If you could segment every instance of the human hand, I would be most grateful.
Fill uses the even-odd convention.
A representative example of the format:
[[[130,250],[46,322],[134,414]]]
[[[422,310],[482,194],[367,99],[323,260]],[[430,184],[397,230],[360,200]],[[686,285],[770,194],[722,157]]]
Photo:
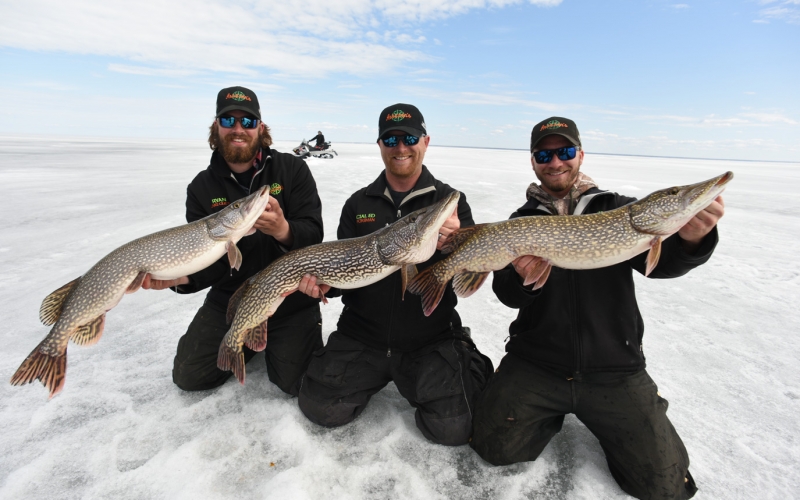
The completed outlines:
[[[704,238],[716,225],[718,221],[724,214],[724,202],[722,196],[718,196],[711,204],[697,214],[678,231],[678,234],[682,240],[682,245],[685,251],[690,254],[695,252]]]
[[[147,289],[160,290],[190,283],[188,277],[181,277],[177,279],[171,280],[162,280],[152,279],[151,274],[147,273],[144,278],[142,284],[142,289]]]
[[[270,196],[268,203],[264,211],[255,222],[254,227],[263,233],[272,236],[279,242],[285,246],[290,247],[293,242],[293,236],[287,220],[285,219],[282,208],[276,199]]]
[[[327,300],[325,294],[330,290],[331,286],[326,284],[321,284],[317,285],[316,277],[309,274],[305,274],[297,288],[283,294],[283,296],[287,296],[296,291],[299,291],[313,298],[320,299],[327,304]]]
[[[440,251],[442,247],[448,236],[459,229],[460,229],[460,220],[457,213],[457,207],[452,214],[445,221],[442,227],[440,228],[437,243],[436,249]]]

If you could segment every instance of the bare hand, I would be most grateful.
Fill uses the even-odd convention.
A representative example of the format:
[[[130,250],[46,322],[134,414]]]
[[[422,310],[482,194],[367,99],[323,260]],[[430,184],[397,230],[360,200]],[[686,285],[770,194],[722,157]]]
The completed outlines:
[[[460,220],[457,213],[457,207],[452,214],[445,221],[442,227],[440,228],[437,243],[437,250],[440,250],[448,236],[459,229],[460,229]]]
[[[704,237],[715,227],[718,221],[724,214],[724,202],[722,197],[718,196],[712,203],[703,210],[697,214],[678,231],[678,234],[682,240],[684,250],[690,253],[696,251]]]
[[[188,277],[181,277],[177,279],[171,280],[162,280],[152,279],[151,274],[147,273],[144,278],[142,284],[142,288],[145,289],[161,290],[174,287],[182,285],[190,283]]]
[[[308,274],[305,274],[297,288],[283,294],[283,296],[287,296],[296,291],[299,291],[313,298],[320,299],[327,304],[327,300],[324,295],[330,290],[331,286],[326,284],[317,285],[316,277]]]
[[[255,222],[254,227],[263,233],[273,237],[279,242],[285,246],[290,247],[293,242],[293,236],[289,225],[277,200],[270,195],[268,203],[264,211]]]
[[[519,257],[513,261],[512,260],[512,265],[517,273],[524,279],[530,274],[535,266],[537,266],[542,259],[540,257],[529,255]]]

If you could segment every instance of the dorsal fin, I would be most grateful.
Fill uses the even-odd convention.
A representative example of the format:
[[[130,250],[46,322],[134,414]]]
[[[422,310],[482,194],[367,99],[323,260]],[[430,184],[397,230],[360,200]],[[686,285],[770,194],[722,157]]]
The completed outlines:
[[[79,277],[49,294],[43,301],[40,307],[39,317],[42,323],[47,326],[53,325],[60,317],[64,301],[68,294],[79,281]]]
[[[452,252],[477,231],[488,225],[484,223],[485,224],[479,224],[472,226],[459,229],[450,234],[445,240],[441,249],[441,253],[447,254]]]

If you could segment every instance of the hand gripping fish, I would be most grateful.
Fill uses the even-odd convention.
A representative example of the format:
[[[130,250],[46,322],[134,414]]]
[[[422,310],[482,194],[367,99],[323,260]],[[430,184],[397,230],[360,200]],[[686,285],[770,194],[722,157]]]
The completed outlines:
[[[304,274],[315,275],[318,284],[326,284],[342,289],[354,289],[372,284],[401,269],[403,292],[409,278],[416,274],[416,264],[426,261],[435,253],[439,229],[456,208],[461,193],[455,191],[433,205],[410,213],[392,224],[365,236],[317,244],[290,252],[275,261],[265,269],[247,280],[230,299],[227,314],[228,321],[232,323],[220,346],[217,365],[221,370],[231,370],[243,385],[245,380],[245,362],[242,348],[243,344],[256,352],[266,348],[268,318],[273,315],[285,298],[283,294],[297,288]]]
[[[10,380],[12,385],[26,384],[38,379],[50,392],[50,398],[60,392],[65,382],[67,344],[70,339],[78,345],[92,345],[98,341],[104,329],[105,313],[117,305],[124,294],[136,292],[141,286],[146,274],[150,273],[153,279],[169,280],[192,274],[206,268],[227,253],[231,267],[238,270],[242,262],[242,256],[236,244],[243,237],[255,232],[253,225],[265,208],[269,199],[268,187],[231,204],[219,212],[194,222],[148,235],[132,241],[118,248],[100,260],[84,275],[58,289],[45,298],[40,308],[40,319],[44,325],[53,325],[51,331],[24,361]]]
[[[659,260],[662,241],[677,231],[718,196],[733,177],[732,171],[709,180],[691,185],[674,187],[657,191],[640,200],[616,209],[595,214],[564,216],[532,216],[463,228],[451,234],[445,242],[441,252],[451,254],[416,276],[408,285],[408,291],[421,296],[425,316],[431,315],[440,301],[448,281],[452,278],[454,290],[459,297],[468,297],[480,288],[491,271],[501,269],[520,256],[529,255],[537,256],[541,259],[524,280],[525,286],[535,282],[534,290],[545,284],[552,266],[568,269],[592,269],[615,265],[648,250],[646,276],[654,269]]]

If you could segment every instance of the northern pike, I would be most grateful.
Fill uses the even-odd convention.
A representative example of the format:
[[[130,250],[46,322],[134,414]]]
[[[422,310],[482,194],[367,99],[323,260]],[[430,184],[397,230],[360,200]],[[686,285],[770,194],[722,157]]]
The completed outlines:
[[[273,315],[285,298],[284,294],[296,289],[305,274],[316,276],[317,284],[325,284],[342,289],[352,289],[367,286],[384,278],[397,270],[401,270],[403,292],[408,280],[416,274],[415,264],[427,261],[435,253],[439,229],[456,208],[461,193],[455,191],[433,205],[413,212],[389,225],[366,236],[322,243],[289,252],[243,283],[229,301],[227,319],[231,326],[220,345],[217,366],[223,370],[231,370],[243,385],[245,380],[244,345],[255,351],[262,351],[267,345],[267,319]]]
[[[253,225],[264,210],[269,200],[268,186],[249,196],[230,204],[221,211],[191,223],[164,230],[130,241],[105,256],[83,275],[49,294],[41,304],[39,316],[44,325],[54,325],[45,338],[23,362],[11,379],[11,385],[23,385],[38,379],[50,392],[50,398],[60,392],[65,382],[67,345],[70,340],[79,345],[93,345],[99,340],[104,329],[105,313],[117,305],[125,293],[133,293],[140,288],[147,273],[154,279],[169,280],[189,275],[208,267],[227,253],[231,268],[239,269],[243,258],[236,244],[243,237],[255,232]]]
[[[491,271],[500,270],[520,256],[530,255],[540,257],[524,281],[525,286],[535,283],[533,289],[541,288],[545,284],[552,266],[568,269],[594,269],[613,265],[627,260],[648,250],[646,276],[654,269],[659,260],[662,241],[676,232],[699,212],[713,202],[733,177],[732,171],[696,184],[668,188],[654,192],[642,199],[613,210],[593,214],[553,216],[529,216],[463,228],[451,234],[443,245],[442,252],[451,254],[416,276],[408,285],[408,291],[421,296],[424,315],[429,316],[439,303],[448,282],[452,277],[454,290],[459,297],[468,297],[479,289]]]

